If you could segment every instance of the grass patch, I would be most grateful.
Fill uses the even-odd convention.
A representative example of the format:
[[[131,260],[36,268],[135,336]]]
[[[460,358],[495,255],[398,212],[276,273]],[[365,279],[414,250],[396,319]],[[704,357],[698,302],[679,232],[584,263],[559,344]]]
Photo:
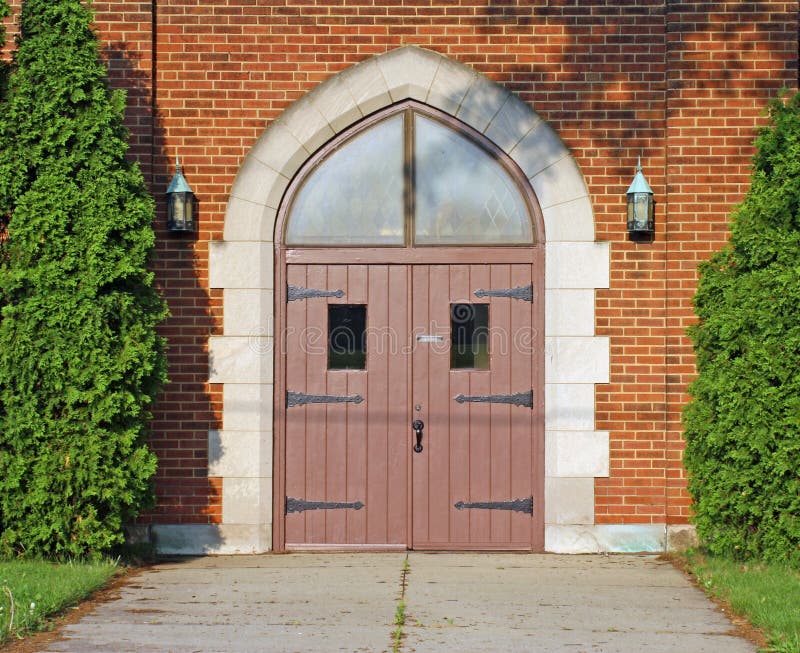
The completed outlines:
[[[27,633],[42,629],[48,623],[47,618],[77,603],[91,593],[104,585],[118,570],[116,563],[109,561],[87,563],[73,562],[61,564],[44,561],[28,560],[0,561],[0,644],[12,637],[22,637]]]
[[[687,568],[697,579],[700,585],[711,595],[727,602],[736,613],[747,618],[753,625],[763,630],[770,644],[767,650],[776,653],[800,653],[800,573],[785,566],[736,562],[722,558],[691,552],[686,555]]]

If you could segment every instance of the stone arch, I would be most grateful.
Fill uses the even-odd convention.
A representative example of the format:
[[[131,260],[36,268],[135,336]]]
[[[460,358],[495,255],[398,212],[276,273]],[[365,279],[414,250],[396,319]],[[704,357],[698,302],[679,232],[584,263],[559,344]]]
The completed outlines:
[[[287,186],[304,161],[316,150],[341,131],[373,112],[405,99],[416,99],[456,117],[493,141],[517,163],[528,178],[543,210],[547,240],[555,242],[590,242],[594,240],[594,221],[587,187],[575,162],[559,137],[535,111],[511,92],[468,67],[431,51],[412,46],[407,46],[369,59],[329,79],[296,102],[268,127],[247,156],[235,180],[226,213],[224,241],[272,241],[276,212]]]
[[[224,552],[256,552],[270,549],[272,516],[274,249],[276,215],[285,190],[303,163],[336,134],[377,110],[406,99],[416,99],[454,116],[495,142],[523,170],[542,208],[546,246],[545,298],[547,313],[545,333],[546,433],[546,550],[571,552],[613,550],[613,534],[594,524],[594,477],[609,475],[608,433],[594,430],[594,384],[609,382],[609,339],[594,335],[594,290],[609,286],[609,244],[594,242],[594,221],[588,190],[578,167],[562,140],[537,113],[512,93],[468,67],[429,50],[408,46],[369,59],[332,77],[296,102],[268,127],[247,156],[233,184],[225,218],[224,239],[209,244],[209,287],[223,289],[224,335],[210,338],[210,382],[223,384],[223,429],[209,433],[209,475],[223,478],[223,523],[208,537],[217,543],[202,550]]]

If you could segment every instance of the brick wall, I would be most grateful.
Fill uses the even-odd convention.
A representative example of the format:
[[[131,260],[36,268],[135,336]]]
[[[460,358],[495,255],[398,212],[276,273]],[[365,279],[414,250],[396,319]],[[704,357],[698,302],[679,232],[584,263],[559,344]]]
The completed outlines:
[[[681,465],[680,410],[693,369],[691,348],[683,333],[692,320],[691,303],[696,264],[724,241],[729,211],[746,190],[752,141],[766,101],[782,87],[797,87],[797,2],[668,2],[653,0],[523,2],[511,0],[256,0],[141,2],[95,2],[98,28],[105,44],[113,84],[128,88],[132,148],[159,200],[172,174],[172,161],[178,152],[200,203],[201,228],[195,239],[164,234],[161,205],[156,271],[173,313],[163,332],[169,339],[171,384],[158,404],[154,443],[162,462],[158,478],[159,506],[149,520],[173,523],[211,523],[220,520],[219,485],[206,477],[208,429],[219,425],[221,390],[205,383],[208,367],[206,337],[221,332],[221,296],[208,290],[207,264],[208,241],[221,239],[226,198],[242,159],[267,125],[288,105],[327,77],[369,56],[409,43],[426,47],[467,64],[519,94],[559,132],[581,168],[593,199],[598,239],[612,242],[611,288],[597,292],[597,334],[611,336],[611,383],[597,387],[597,428],[611,432],[611,476],[596,482],[597,523],[682,523],[689,507]],[[657,199],[656,236],[653,243],[631,243],[624,228],[624,197],[639,155]]]

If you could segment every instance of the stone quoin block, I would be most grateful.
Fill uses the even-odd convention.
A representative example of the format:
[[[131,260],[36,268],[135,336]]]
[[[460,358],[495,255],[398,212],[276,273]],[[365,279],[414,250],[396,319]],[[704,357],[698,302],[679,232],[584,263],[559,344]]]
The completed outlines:
[[[223,387],[223,411],[224,417],[223,426],[226,431],[256,431],[266,435],[272,431],[273,419],[273,396],[274,388],[272,384],[236,383],[225,383]]]
[[[556,477],[551,477],[545,479],[545,524],[594,524],[594,478]]]
[[[239,383],[252,384],[271,383],[273,375],[274,338],[258,336],[212,336],[209,340],[209,358],[210,362],[209,383]]]
[[[208,476],[213,477],[225,477],[256,478],[271,477],[272,469],[271,432],[265,434],[257,431],[223,431],[211,430],[209,434],[209,456]]]
[[[259,289],[271,289],[273,285],[273,249],[271,243],[229,242],[218,241],[211,243],[209,249],[209,283],[212,288]]]
[[[262,481],[257,478],[226,477],[223,481],[223,524],[249,524],[256,525],[261,523],[261,505],[260,507]]]
[[[547,288],[605,288],[609,287],[610,249],[608,243],[593,243],[557,242],[547,244],[547,251],[545,281]]]
[[[607,383],[609,379],[610,347],[608,338],[602,337],[545,337],[545,377],[546,383]]]
[[[224,310],[223,333],[227,336],[258,336],[274,337],[274,298],[272,290],[256,289],[228,288],[223,291],[223,304]]]
[[[591,383],[546,383],[545,388],[546,395],[545,402],[545,427],[547,431],[563,430],[570,431],[593,431],[595,427],[595,385]]]
[[[545,460],[546,477],[576,477],[580,478],[607,477],[609,473],[609,433],[604,431],[552,431],[546,433]]]
[[[545,550],[552,553],[573,554],[583,554],[607,552],[620,553],[632,553],[661,552],[665,550],[665,524],[645,524],[581,525],[565,525],[547,524],[545,531]]]
[[[546,293],[545,307],[546,311],[546,333],[551,336],[593,336],[595,331],[594,289],[548,289]]]

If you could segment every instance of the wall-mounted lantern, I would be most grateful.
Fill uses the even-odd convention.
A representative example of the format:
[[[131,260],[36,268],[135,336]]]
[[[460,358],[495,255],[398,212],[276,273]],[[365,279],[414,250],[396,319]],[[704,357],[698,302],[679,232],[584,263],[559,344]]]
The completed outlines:
[[[195,232],[195,195],[182,173],[180,164],[176,157],[176,171],[166,192],[167,218],[167,229],[172,232]]]
[[[642,171],[641,161],[639,157],[635,176],[627,192],[627,229],[631,236],[644,236],[651,235],[655,232],[654,221],[654,194]]]

